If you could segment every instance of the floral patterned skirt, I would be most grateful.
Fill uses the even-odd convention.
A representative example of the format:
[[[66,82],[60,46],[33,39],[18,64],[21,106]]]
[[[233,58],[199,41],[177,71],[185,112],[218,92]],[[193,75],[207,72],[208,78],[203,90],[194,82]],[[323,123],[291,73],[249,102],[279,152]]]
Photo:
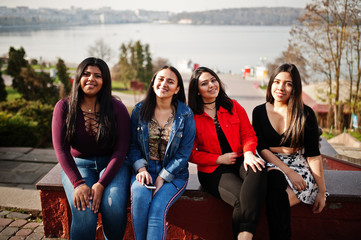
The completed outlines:
[[[310,168],[306,159],[303,155],[298,152],[292,154],[278,153],[274,153],[277,157],[289,167],[297,173],[302,176],[305,181],[307,186],[305,190],[301,191],[295,190],[291,182],[285,173],[284,174],[289,185],[299,200],[307,204],[313,204],[316,198],[318,191],[318,187],[313,176]],[[278,167],[271,163],[267,163],[267,168],[275,168],[281,171]]]

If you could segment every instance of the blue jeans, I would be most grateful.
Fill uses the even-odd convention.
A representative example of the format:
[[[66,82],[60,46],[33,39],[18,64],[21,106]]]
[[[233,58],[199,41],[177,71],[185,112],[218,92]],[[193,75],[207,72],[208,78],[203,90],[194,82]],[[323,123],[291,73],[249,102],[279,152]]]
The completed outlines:
[[[99,211],[101,213],[103,228],[105,239],[123,239],[127,220],[127,214],[126,210],[129,194],[129,182],[130,174],[128,165],[125,163],[123,165],[110,183],[104,190]],[[70,239],[74,240],[95,239],[98,214],[95,214],[88,208],[84,211],[76,209],[74,206],[74,189],[69,179],[63,171],[62,174],[62,181],[72,213],[72,222],[70,232]],[[88,159],[74,158],[76,164],[87,186],[91,187],[97,182],[104,172],[109,160],[109,157],[93,157]]]
[[[135,237],[136,240],[157,240],[166,239],[166,215],[170,207],[182,194],[186,190],[187,180],[175,179],[171,182],[165,182],[161,188],[153,198],[152,196],[153,190],[148,189],[136,180],[136,176],[134,173],[131,178],[131,205],[132,219]],[[149,160],[149,167],[148,171],[152,177],[154,183],[158,175],[162,168],[162,165],[160,161]]]

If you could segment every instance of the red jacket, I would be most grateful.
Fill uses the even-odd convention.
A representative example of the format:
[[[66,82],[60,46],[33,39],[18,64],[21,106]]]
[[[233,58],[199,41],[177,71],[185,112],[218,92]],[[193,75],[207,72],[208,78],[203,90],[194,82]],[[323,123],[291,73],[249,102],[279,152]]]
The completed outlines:
[[[257,145],[257,138],[246,112],[242,106],[237,101],[233,100],[233,105],[232,114],[222,107],[217,112],[217,116],[221,127],[231,147],[233,152],[243,153],[249,151],[255,152]],[[209,173],[213,172],[219,165],[215,163],[217,159],[222,153],[221,148],[219,143],[215,126],[213,119],[209,115],[204,112],[203,114],[195,114],[194,117],[196,125],[196,135],[191,156],[189,161],[197,164],[198,171]]]

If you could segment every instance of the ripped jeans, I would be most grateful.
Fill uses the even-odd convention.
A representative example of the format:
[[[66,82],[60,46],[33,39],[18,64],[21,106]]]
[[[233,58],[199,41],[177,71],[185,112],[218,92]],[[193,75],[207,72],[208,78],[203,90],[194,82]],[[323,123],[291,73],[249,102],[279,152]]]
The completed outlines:
[[[103,228],[105,239],[123,239],[127,220],[126,213],[126,209],[129,196],[129,187],[130,175],[129,168],[126,162],[125,162],[113,179],[104,190],[99,211],[101,213]],[[86,211],[79,211],[74,206],[74,189],[70,181],[64,172],[62,172],[62,181],[72,213],[72,222],[70,232],[70,239],[74,240],[81,239],[95,239],[98,214],[94,214],[90,209],[86,209]],[[88,159],[74,158],[76,164],[82,176],[86,183],[90,188],[97,182],[104,172],[109,161],[109,157],[93,157]]]

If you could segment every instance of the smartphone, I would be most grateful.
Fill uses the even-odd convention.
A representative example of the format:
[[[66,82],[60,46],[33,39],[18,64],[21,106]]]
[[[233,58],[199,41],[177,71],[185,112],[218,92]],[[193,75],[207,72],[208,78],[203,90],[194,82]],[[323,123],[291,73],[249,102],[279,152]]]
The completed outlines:
[[[145,182],[144,186],[149,189],[156,189],[156,185],[155,187],[152,183],[146,184]]]

